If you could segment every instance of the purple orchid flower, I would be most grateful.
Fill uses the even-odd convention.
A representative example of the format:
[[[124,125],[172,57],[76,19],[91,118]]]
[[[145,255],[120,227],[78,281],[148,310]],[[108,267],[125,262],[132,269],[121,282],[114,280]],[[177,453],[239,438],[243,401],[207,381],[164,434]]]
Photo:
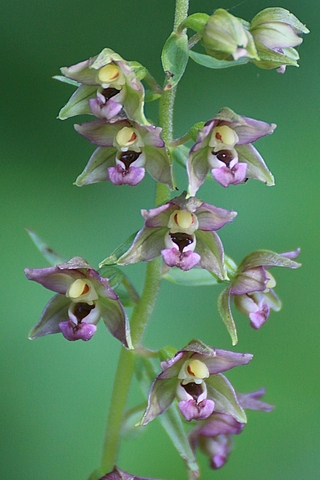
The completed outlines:
[[[245,424],[238,421],[233,417],[227,414],[221,413],[214,413],[204,421],[199,423],[189,434],[190,443],[194,452],[199,445],[203,453],[209,457],[210,461],[210,465],[212,469],[218,469],[224,466],[232,449],[232,435],[240,434],[245,426]],[[236,394],[240,405],[244,408],[254,410],[260,410],[269,412],[275,407],[259,400],[265,393],[265,389],[261,390],[247,394]]]
[[[173,189],[171,163],[164,142],[161,137],[161,128],[150,125],[141,125],[135,122],[124,119],[108,123],[104,120],[99,120],[75,126],[76,131],[94,144],[100,146],[93,154],[84,170],[76,180],[76,185],[80,186],[105,181],[110,181],[116,185],[126,184],[134,186],[141,182],[145,175],[145,170],[158,182],[164,183]]]
[[[239,422],[246,423],[246,417],[244,411],[239,402],[232,386],[229,382],[221,373],[234,367],[247,364],[252,360],[252,355],[213,349],[197,340],[193,340],[184,348],[177,353],[174,358],[161,362],[162,371],[155,380],[150,390],[147,408],[140,424],[145,425],[167,410],[176,397],[180,411],[186,420],[202,420],[208,418],[213,412],[229,414]]]
[[[237,185],[244,182],[249,178],[260,180],[270,186],[274,184],[274,179],[261,156],[251,143],[263,136],[271,134],[277,125],[267,123],[238,115],[228,108],[223,108],[213,119],[207,122],[199,133],[195,145],[191,148],[187,163],[187,168],[189,179],[189,195],[195,195],[210,171],[214,179],[223,186],[227,187],[231,184]]]
[[[278,311],[281,309],[281,301],[273,290],[276,284],[275,279],[269,271],[269,268],[276,266],[294,269],[298,268],[302,265],[293,260],[299,255],[300,249],[280,254],[266,250],[253,252],[243,259],[237,270],[236,274],[234,278],[227,289],[222,292],[221,297],[226,296],[228,301],[219,303],[225,307],[220,309],[220,314],[224,317],[232,317],[230,306],[230,301],[232,297],[236,308],[242,313],[248,316],[250,320],[250,324],[253,328],[258,329],[265,323],[269,316],[271,310]]]
[[[222,243],[215,231],[221,228],[227,223],[232,221],[236,215],[236,212],[224,210],[205,203],[194,197],[186,198],[185,192],[180,196],[175,198],[163,205],[148,211],[142,209],[142,214],[145,220],[145,226],[138,233],[128,251],[120,256],[116,263],[121,266],[142,261],[150,261],[161,255],[165,263],[170,267],[175,266],[185,271],[197,266],[209,270],[222,279],[226,279],[227,275],[224,263],[224,253]]]
[[[70,67],[64,67],[60,69],[64,76],[81,84],[80,85],[68,102],[62,109],[59,114],[59,119],[64,119],[81,114],[92,114],[99,118],[110,120],[121,114],[142,124],[148,124],[143,112],[144,102],[144,88],[140,81],[136,76],[130,65],[117,54],[110,49],[106,48],[98,55],[85,61],[79,63]]]
[[[32,280],[57,293],[47,304],[38,323],[30,333],[29,338],[34,339],[48,334],[61,333],[67,340],[74,341],[80,339],[86,341],[91,339],[95,332],[98,321],[102,318],[110,333],[116,338],[127,348],[132,348],[127,318],[123,307],[118,298],[117,294],[111,289],[108,279],[102,277],[84,260],[80,257],[75,257],[67,262],[53,267],[34,269],[25,269],[25,273],[28,279]]]
[[[277,73],[285,73],[287,65],[298,66],[297,60],[299,59],[299,54],[293,47],[299,46],[303,40],[299,35],[309,33],[307,27],[300,22],[291,12],[279,7],[272,7],[265,9],[257,14],[250,23],[250,32],[254,40],[257,50],[259,56],[258,60],[253,60],[256,66],[263,69],[270,69],[277,68]]]

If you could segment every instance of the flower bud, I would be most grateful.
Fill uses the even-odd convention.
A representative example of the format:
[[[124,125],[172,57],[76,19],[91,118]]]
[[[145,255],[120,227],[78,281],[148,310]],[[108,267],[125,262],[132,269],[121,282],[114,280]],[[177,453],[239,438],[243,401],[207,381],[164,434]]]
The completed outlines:
[[[242,57],[246,57],[258,59],[258,57],[252,36],[244,26],[240,19],[235,17],[223,9],[218,9],[209,18],[204,28],[202,40],[204,48],[209,55],[221,60],[237,60]]]
[[[310,32],[293,14],[282,8],[276,7],[265,9],[257,14],[253,19],[250,25],[250,32],[253,37],[260,60],[253,61],[259,68],[266,69],[270,69],[277,68],[279,73],[284,73],[287,65],[298,66],[297,61],[299,58],[298,52],[293,48],[301,44],[303,40],[297,35]]]

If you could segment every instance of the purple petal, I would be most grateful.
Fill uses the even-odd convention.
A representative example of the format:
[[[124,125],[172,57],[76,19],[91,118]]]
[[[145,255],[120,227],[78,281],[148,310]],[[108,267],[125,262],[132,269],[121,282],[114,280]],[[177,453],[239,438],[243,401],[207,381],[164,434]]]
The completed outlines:
[[[188,271],[198,264],[200,260],[200,255],[191,251],[184,252],[180,252],[179,250],[173,248],[171,249],[165,249],[161,251],[161,254],[165,263],[170,267],[174,267],[175,266],[179,268],[184,271]]]
[[[76,325],[69,321],[61,322],[59,325],[61,332],[66,339],[70,341],[82,340],[86,341],[90,340],[96,331],[97,327],[93,324],[88,324],[85,322],[81,322],[80,324]]]
[[[246,179],[247,165],[244,163],[238,163],[230,169],[226,166],[216,169],[214,167],[211,171],[213,178],[225,188],[231,184],[236,185],[242,183]]]
[[[114,97],[108,100],[104,103],[98,97],[89,100],[89,103],[91,111],[96,117],[100,118],[104,118],[110,120],[116,116],[120,112],[122,108],[122,104],[114,101]]]
[[[139,168],[132,166],[127,169],[123,169],[120,164],[113,167],[108,167],[108,175],[111,182],[116,185],[120,185],[127,184],[131,186],[135,186],[142,181],[145,175],[145,168]]]
[[[124,309],[121,303],[118,300],[104,299],[99,298],[99,306],[101,310],[101,316],[106,326],[111,334],[117,339],[127,348],[131,349],[132,347],[129,323]]]
[[[203,420],[207,418],[211,415],[214,410],[215,405],[213,400],[207,399],[203,400],[198,403],[192,399],[193,400],[181,401],[178,404],[181,413],[187,421],[196,420]]]
[[[214,356],[206,356],[195,354],[191,357],[201,360],[208,368],[210,375],[219,373],[224,372],[228,370],[237,366],[249,364],[248,363],[252,360],[253,356],[252,354],[244,353],[246,354],[229,351],[217,349],[214,352]]]
[[[145,220],[145,226],[151,228],[163,227],[167,227],[170,216],[174,209],[173,205],[169,202],[165,204],[155,208],[149,210],[149,211],[145,210],[141,210],[141,213]]]
[[[54,267],[43,268],[37,269],[28,269],[28,268],[24,270],[25,274],[29,280],[35,281],[39,283],[46,288],[53,291],[61,294],[65,294],[73,281],[79,278],[85,278],[84,274],[77,270],[68,270],[67,272],[63,272],[56,266]]]
[[[202,203],[202,205],[197,209],[196,213],[199,224],[199,230],[208,231],[213,231],[218,230],[228,223],[233,221],[237,214],[237,212],[231,211],[216,207],[212,205],[206,203]]]
[[[233,295],[240,295],[260,291],[264,291],[269,278],[266,270],[262,267],[255,267],[242,272],[238,274],[232,283],[230,289],[230,293]]]

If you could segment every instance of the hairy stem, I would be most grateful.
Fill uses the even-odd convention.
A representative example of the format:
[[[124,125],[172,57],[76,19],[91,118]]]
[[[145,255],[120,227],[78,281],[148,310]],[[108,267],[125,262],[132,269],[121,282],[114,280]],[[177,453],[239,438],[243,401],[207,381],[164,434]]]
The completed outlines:
[[[101,465],[99,472],[107,472],[111,471],[116,463],[117,454],[120,446],[121,429],[132,376],[134,372],[134,367],[135,355],[134,351],[122,349],[119,360],[115,378],[107,424],[102,456]],[[130,323],[131,327],[131,333],[133,345],[139,347],[148,321],[154,308],[160,287],[161,277],[161,259],[158,258],[147,264],[145,283],[142,294],[140,299],[133,311]],[[166,144],[170,143],[173,137],[173,113],[176,88],[163,92],[160,102],[159,109],[159,126],[162,127],[162,137]],[[186,18],[189,4],[189,0],[176,0],[176,5],[174,23],[174,30],[176,30],[179,24]],[[157,184],[156,190],[155,201],[157,205],[167,202],[170,198],[170,192],[168,186],[161,184]]]

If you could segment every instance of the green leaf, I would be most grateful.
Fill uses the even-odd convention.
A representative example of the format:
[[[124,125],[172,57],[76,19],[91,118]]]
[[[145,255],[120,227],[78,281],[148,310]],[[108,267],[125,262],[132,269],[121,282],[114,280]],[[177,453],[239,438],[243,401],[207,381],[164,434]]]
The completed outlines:
[[[188,469],[188,476],[189,480],[196,480],[200,475],[195,456],[192,450],[186,434],[180,413],[176,404],[172,404],[167,411],[162,414],[158,418],[162,426],[168,435],[179,454],[186,464]],[[148,396],[150,386],[157,375],[154,365],[150,359],[140,357],[136,363],[136,375],[142,390],[145,395]]]
[[[101,268],[104,266],[116,265],[118,260],[123,254],[127,252],[132,244],[135,237],[136,237],[137,233],[132,234],[127,240],[116,249],[114,251],[110,256],[105,259],[99,264],[99,268]]]
[[[233,347],[238,343],[237,331],[235,323],[232,314],[230,306],[230,299],[229,288],[223,290],[218,299],[218,311],[224,323],[231,338]]]
[[[188,271],[183,271],[178,268],[173,267],[167,272],[163,276],[163,278],[176,284],[180,285],[193,287],[196,286],[208,286],[217,285],[221,283],[221,281],[207,270],[199,268],[194,268]]]
[[[188,61],[189,56],[188,39],[187,35],[185,34],[178,35],[177,33],[173,32],[169,37],[165,43],[163,48],[161,57],[163,69],[167,76],[166,85],[164,89],[169,90],[175,87],[178,83],[182,77],[186,68]]]
[[[52,77],[52,78],[61,82],[65,83],[78,87],[81,85],[80,83],[76,81],[62,75],[56,75]]]
[[[30,229],[26,228],[26,230],[29,236],[36,247],[47,261],[52,265],[54,266],[66,262],[66,259],[62,257],[57,253],[50,248],[35,232]]]
[[[205,54],[203,54],[190,50],[189,53],[190,58],[195,62],[205,67],[213,69],[220,69],[227,68],[235,66],[247,64],[251,60],[246,57],[241,58],[237,60],[229,60],[231,61],[224,60],[220,60]]]

